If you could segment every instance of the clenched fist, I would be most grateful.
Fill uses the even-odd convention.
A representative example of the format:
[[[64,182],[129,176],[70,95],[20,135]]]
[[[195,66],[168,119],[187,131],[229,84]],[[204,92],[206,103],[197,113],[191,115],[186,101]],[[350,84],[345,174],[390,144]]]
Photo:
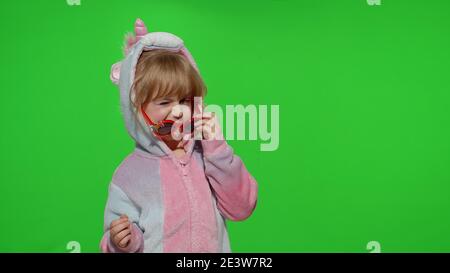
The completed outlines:
[[[116,247],[121,248],[125,248],[129,245],[131,237],[131,234],[132,224],[129,220],[127,215],[122,215],[119,219],[112,221],[110,227],[110,238],[112,242]]]

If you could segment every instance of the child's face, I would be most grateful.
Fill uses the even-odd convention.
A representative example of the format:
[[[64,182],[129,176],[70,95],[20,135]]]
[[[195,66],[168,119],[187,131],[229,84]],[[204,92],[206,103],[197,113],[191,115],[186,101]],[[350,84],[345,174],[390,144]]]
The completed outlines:
[[[156,123],[163,120],[171,120],[175,121],[180,119],[187,120],[191,118],[192,114],[192,98],[183,98],[181,99],[173,97],[163,98],[157,99],[148,103],[148,105],[144,108],[148,116]],[[183,105],[187,107],[179,107]]]
[[[183,98],[169,97],[165,97],[154,100],[148,103],[144,108],[146,113],[154,123],[164,120],[171,120],[175,121],[180,120],[183,122],[186,122],[190,120],[192,116],[193,106],[193,101],[191,97]]]

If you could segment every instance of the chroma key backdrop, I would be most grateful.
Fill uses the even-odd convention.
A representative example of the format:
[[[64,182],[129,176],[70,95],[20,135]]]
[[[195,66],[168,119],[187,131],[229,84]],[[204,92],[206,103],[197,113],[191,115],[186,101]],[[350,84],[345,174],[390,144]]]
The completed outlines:
[[[0,11],[2,41],[1,45],[0,138],[0,209],[0,252],[100,252],[99,244],[103,234],[103,220],[109,185],[114,171],[135,146],[125,127],[121,113],[118,88],[110,80],[111,65],[123,59],[123,44],[125,33],[132,32],[136,18],[142,18],[150,32],[171,32],[182,38],[195,59],[208,89],[205,103],[221,113],[223,130],[229,144],[258,183],[258,201],[253,214],[243,222],[227,221],[232,252],[450,252],[450,31],[450,2],[445,0],[335,0],[183,1],[130,1],[86,0],[28,1],[2,1]]]

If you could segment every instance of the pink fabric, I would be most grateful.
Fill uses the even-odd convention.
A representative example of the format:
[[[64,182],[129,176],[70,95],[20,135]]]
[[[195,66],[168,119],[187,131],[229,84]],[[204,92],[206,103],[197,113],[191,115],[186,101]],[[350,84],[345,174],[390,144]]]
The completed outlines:
[[[208,141],[202,141],[204,155],[208,155],[217,154],[226,149],[227,148],[227,144],[225,140],[210,140]]]
[[[125,55],[127,55],[132,47],[148,33],[147,27],[146,27],[144,22],[139,18],[135,21],[134,30],[134,35],[131,34],[126,36],[124,51]]]
[[[161,160],[160,171],[162,180],[164,204],[165,208],[164,215],[164,252],[218,252],[218,237],[217,227],[214,210],[212,204],[213,200],[209,185],[198,163],[193,158],[183,166],[177,159],[166,158]],[[174,171],[174,162],[176,165],[180,172]]]
[[[134,224],[132,243],[125,249],[116,248],[109,239],[109,233],[107,229],[101,243],[102,252],[142,252],[145,244],[145,252],[220,252],[229,251],[228,238],[221,235],[226,227],[221,220],[219,226],[216,217],[219,212],[224,218],[235,221],[240,221],[250,217],[256,205],[257,191],[257,183],[249,173],[238,156],[234,155],[232,148],[224,140],[202,141],[203,153],[198,148],[191,154],[194,141],[187,143],[187,154],[179,159],[172,152],[167,156],[157,157],[138,149],[126,159],[115,173],[114,177],[115,185],[121,188],[132,204],[140,208],[145,207],[150,200],[161,198],[161,218],[147,218],[151,220],[162,221],[151,225],[156,226],[161,222],[161,229],[156,232],[148,227],[148,222],[143,223],[148,241],[144,242],[142,230]],[[156,182],[152,179],[158,179],[161,186],[160,191],[149,190],[148,185]]]
[[[111,68],[110,78],[113,83],[117,85],[119,84],[120,75],[121,63],[122,62],[120,62],[113,64],[113,66]]]
[[[109,238],[107,233],[105,233],[102,238],[100,245],[100,248],[101,252],[106,253],[110,252],[108,250],[108,244],[107,242]]]
[[[202,141],[204,152],[205,165],[206,169],[205,172],[211,186],[217,198],[218,203],[218,207],[222,214],[228,219],[234,221],[241,221],[247,219],[252,213],[255,208],[257,200],[257,184],[254,178],[252,177],[239,157],[234,155],[231,147],[223,140],[214,140],[212,141]]]

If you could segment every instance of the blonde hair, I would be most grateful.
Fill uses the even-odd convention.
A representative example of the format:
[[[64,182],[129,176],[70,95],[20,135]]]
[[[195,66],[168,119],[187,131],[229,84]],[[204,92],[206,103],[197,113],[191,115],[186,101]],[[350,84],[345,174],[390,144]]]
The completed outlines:
[[[135,77],[130,94],[130,98],[134,106],[138,109],[143,106],[156,99],[167,97],[185,98],[188,97],[205,97],[207,88],[199,74],[191,64],[186,57],[179,53],[161,49],[145,51],[140,56],[136,66]]]

